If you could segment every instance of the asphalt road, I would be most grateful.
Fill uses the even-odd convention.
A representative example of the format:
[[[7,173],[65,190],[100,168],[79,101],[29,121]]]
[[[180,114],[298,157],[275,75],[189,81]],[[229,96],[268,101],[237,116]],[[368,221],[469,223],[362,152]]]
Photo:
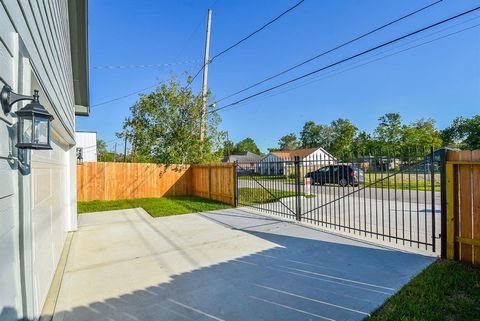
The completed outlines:
[[[362,186],[356,187],[349,186],[345,187],[330,185],[312,185],[310,188],[310,194],[314,194],[320,197],[324,195],[330,195],[334,197],[339,197],[351,193],[351,197],[357,197],[368,198],[387,201],[387,200],[417,204],[432,204],[432,191],[416,190],[407,190],[379,188],[368,187],[364,189]],[[238,187],[243,188],[247,187],[254,188],[262,188],[262,186],[267,189],[274,190],[295,191],[295,185],[296,184],[278,181],[258,181],[242,179],[238,179]],[[436,209],[440,209],[440,192],[434,192],[433,196],[435,207]],[[305,191],[305,187],[302,183],[301,188],[302,193],[309,194]]]
[[[300,187],[302,192],[312,197],[301,197],[301,205],[302,221],[323,227],[356,234],[355,229],[362,231],[360,234],[374,239],[409,247],[422,248],[431,252],[432,236],[436,238],[440,230],[440,192],[433,193],[433,203],[431,191],[370,188],[355,187],[325,186],[314,185],[310,187],[310,194],[305,189],[303,183]],[[284,197],[280,201],[254,205],[254,207],[263,212],[293,219],[298,205],[295,197]],[[239,180],[239,188],[265,188],[271,190],[295,191],[295,184],[276,181],[267,181]],[[240,195],[239,204],[249,204]],[[438,249],[439,242],[437,238],[436,244]]]

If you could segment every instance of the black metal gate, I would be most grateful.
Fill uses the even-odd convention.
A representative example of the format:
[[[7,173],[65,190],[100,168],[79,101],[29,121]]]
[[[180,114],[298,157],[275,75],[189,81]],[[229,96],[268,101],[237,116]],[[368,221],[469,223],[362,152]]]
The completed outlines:
[[[236,163],[236,178],[237,202],[239,206],[249,206],[260,211],[346,233],[424,249],[435,252],[437,245],[441,219],[440,210],[440,153],[433,150],[413,148],[380,152],[364,156],[350,155],[340,160],[321,150],[308,154],[302,151],[271,153],[258,162]]]

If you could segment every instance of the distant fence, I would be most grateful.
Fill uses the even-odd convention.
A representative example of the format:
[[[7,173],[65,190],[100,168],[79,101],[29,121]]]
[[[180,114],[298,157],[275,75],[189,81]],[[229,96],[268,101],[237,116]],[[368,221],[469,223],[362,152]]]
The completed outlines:
[[[223,202],[234,205],[234,164],[216,165],[167,165],[147,163],[128,163],[96,162],[77,165],[77,201],[112,200],[146,198],[151,198],[167,196],[176,196],[195,195]]]
[[[229,204],[234,205],[235,183],[234,177],[235,173],[235,166],[232,164],[218,164],[216,165],[193,165],[191,168],[192,183],[191,185],[192,189],[191,191],[192,195],[203,197],[219,201]]]
[[[447,230],[447,257],[451,259],[456,259],[475,264],[480,264],[480,150],[473,151],[448,152],[446,166]]]

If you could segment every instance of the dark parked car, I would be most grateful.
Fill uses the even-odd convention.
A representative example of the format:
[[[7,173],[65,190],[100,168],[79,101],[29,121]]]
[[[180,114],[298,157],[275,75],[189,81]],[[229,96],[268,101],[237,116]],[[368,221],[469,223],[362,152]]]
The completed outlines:
[[[364,183],[364,173],[362,169],[348,165],[330,165],[321,168],[315,171],[307,173],[304,178],[312,178],[312,184],[338,184],[343,187],[349,185],[357,186],[358,185]]]

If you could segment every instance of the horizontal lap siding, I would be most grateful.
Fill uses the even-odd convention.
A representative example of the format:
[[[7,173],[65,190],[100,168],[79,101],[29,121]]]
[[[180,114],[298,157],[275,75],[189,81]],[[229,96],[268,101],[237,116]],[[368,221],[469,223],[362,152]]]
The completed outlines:
[[[18,211],[17,172],[11,163],[6,158],[10,152],[10,143],[12,135],[11,128],[9,130],[9,124],[11,117],[5,116],[0,110],[0,176],[1,180],[0,187],[0,283],[0,310],[2,314],[2,320],[17,320],[21,315],[21,293],[19,279],[20,267],[18,251],[19,246],[18,241],[19,236],[18,231]],[[3,6],[0,3],[0,89],[3,85],[8,84],[16,88],[17,84],[14,80],[16,63],[15,65],[14,57],[17,53],[16,34],[13,26]]]
[[[35,307],[33,313],[39,315],[63,245],[65,236],[66,199],[65,162],[68,147],[63,140],[70,144],[74,144],[74,100],[68,22],[67,0],[44,0],[40,1],[14,0],[1,0],[0,5],[0,87],[7,83],[16,91],[29,90],[31,84],[27,83],[20,85],[19,81],[30,79],[27,75],[18,74],[21,55],[28,55],[36,77],[42,88],[41,102],[54,114],[53,128],[59,133],[62,142],[63,150],[54,145],[54,151],[42,151],[32,156],[32,172],[31,176],[33,199],[33,244]],[[10,152],[9,144],[12,138],[8,130],[10,118],[6,121],[2,113],[0,117],[0,176],[2,180],[0,187],[0,252],[1,261],[0,276],[0,310],[10,309],[18,315],[10,317],[16,320],[21,314],[20,274],[19,270],[18,195],[18,172],[4,159]],[[19,106],[15,104],[14,111]],[[11,319],[5,315],[6,320]]]
[[[52,2],[47,0],[41,1],[28,1],[2,0],[3,11],[9,12],[8,16],[14,29],[20,36],[32,60],[32,64],[36,69],[39,80],[43,86],[53,107],[53,111],[56,117],[56,121],[53,126],[63,127],[73,138],[74,126],[74,112],[73,81],[71,72],[69,52],[63,48],[69,47],[69,40],[66,36],[58,37],[59,33],[66,34],[61,30],[69,27],[64,25],[68,22],[66,5],[60,5],[56,11],[51,10]]]
[[[4,320],[17,320],[16,317],[20,315],[21,307],[20,303],[21,297],[19,282],[18,233],[18,201],[16,192],[14,188],[16,171],[12,170],[8,161],[0,158],[0,175],[1,179],[0,190],[0,277],[0,311],[5,313],[7,309],[11,309],[12,315],[7,315]],[[0,155],[4,156],[3,149]],[[0,134],[3,139],[4,135]]]

